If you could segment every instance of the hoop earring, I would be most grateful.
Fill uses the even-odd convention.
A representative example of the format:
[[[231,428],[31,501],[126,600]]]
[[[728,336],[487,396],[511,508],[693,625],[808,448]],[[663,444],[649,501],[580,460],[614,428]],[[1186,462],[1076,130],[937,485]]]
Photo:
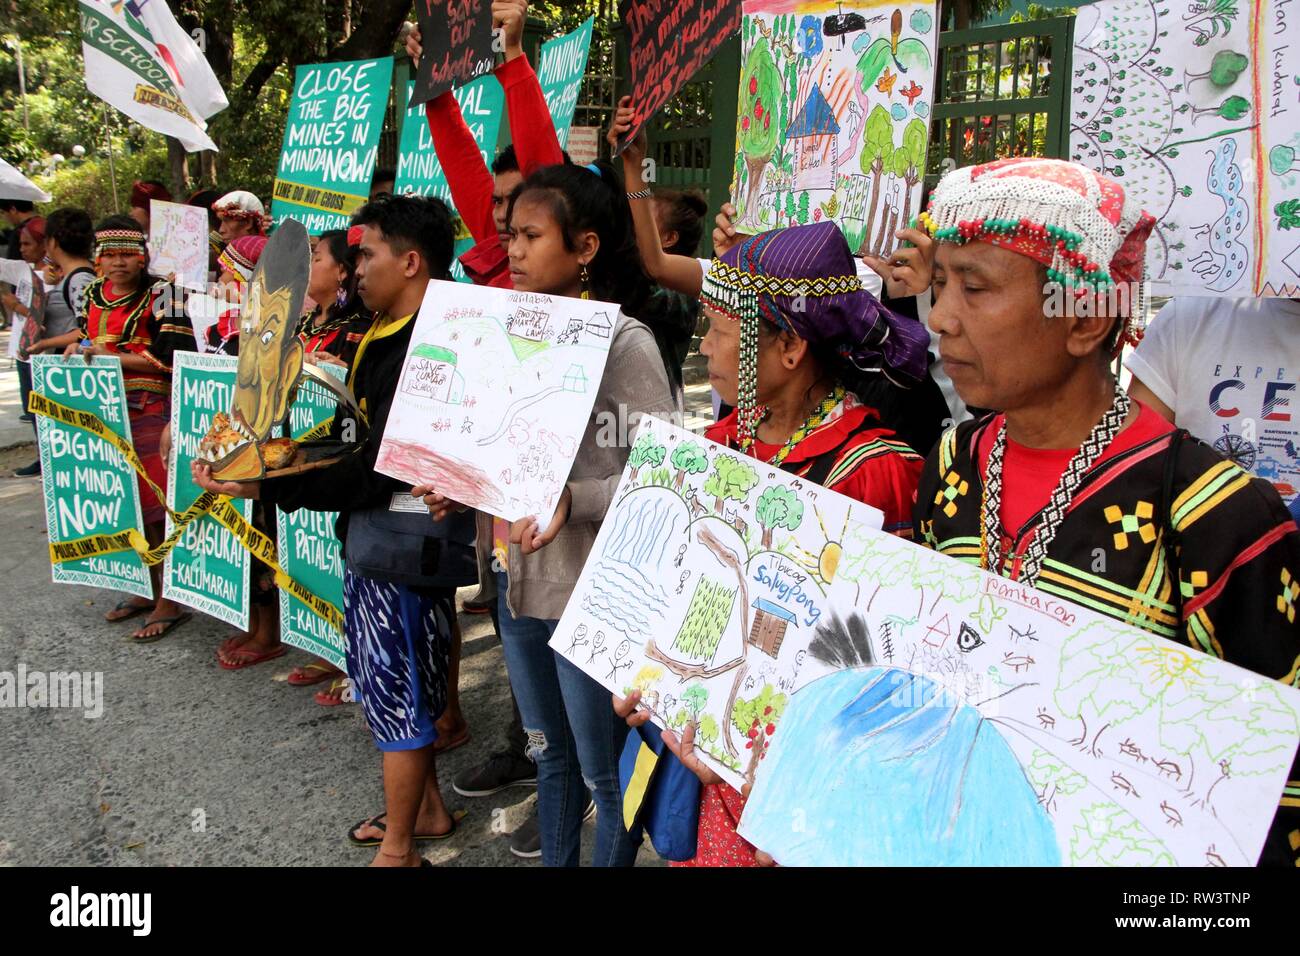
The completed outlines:
[[[590,277],[587,263],[581,263],[579,279],[581,287],[580,297],[585,300],[591,299],[590,288]]]

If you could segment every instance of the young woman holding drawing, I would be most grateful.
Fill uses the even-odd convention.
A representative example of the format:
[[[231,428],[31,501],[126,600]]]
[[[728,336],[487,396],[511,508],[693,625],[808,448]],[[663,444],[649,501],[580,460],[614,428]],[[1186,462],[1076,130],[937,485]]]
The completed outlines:
[[[633,316],[650,293],[636,249],[624,188],[606,164],[554,166],[535,172],[513,194],[509,208],[510,270],[515,290],[615,302],[621,306],[588,430],[583,439],[554,518],[545,530],[531,517],[509,524],[480,512],[477,533],[480,576],[496,575],[500,627],[508,672],[529,738],[529,756],[536,760],[543,861],[547,865],[578,865],[581,823],[590,783],[598,809],[594,865],[632,865],[637,848],[622,825],[618,762],[628,727],[611,712],[604,688],[549,649],[549,640],[568,601],[619,482],[637,424],[643,415],[670,417],[676,406],[652,333]],[[423,498],[437,520],[460,507],[429,486],[417,486],[412,493]],[[600,422],[627,421],[627,430],[610,443]]]
[[[911,509],[923,461],[842,384],[852,368],[880,364],[893,381],[914,382],[925,373],[928,337],[919,323],[896,316],[862,288],[848,245],[836,225],[826,222],[747,237],[711,265],[701,291],[701,302],[711,325],[700,350],[709,360],[710,383],[736,410],[705,433],[708,438],[883,511],[885,531],[911,537]],[[694,727],[689,725],[680,738],[664,730],[665,745],[706,784],[701,799],[697,856],[685,865],[740,866],[756,864],[753,848],[735,834],[744,799],[694,754]],[[647,722],[650,713],[636,710],[639,695],[634,693],[625,700],[615,697],[615,712],[633,727]]]

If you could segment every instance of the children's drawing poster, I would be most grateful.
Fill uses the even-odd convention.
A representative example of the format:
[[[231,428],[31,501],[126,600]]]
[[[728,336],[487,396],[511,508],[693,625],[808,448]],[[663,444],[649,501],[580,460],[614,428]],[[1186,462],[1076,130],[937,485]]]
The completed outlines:
[[[151,199],[148,246],[149,252],[149,274],[160,277],[175,276],[175,283],[183,288],[202,291],[206,289],[209,269],[209,223],[207,210],[200,207]]]
[[[395,193],[435,196],[454,208],[445,172],[434,148],[424,104],[409,105],[415,82],[409,80],[406,86],[407,107],[403,119],[394,187]],[[494,160],[501,119],[504,113],[504,92],[495,76],[479,77],[453,92],[463,116],[486,167]],[[457,259],[473,245],[472,235],[458,219],[452,271],[457,281],[468,281]]]
[[[277,551],[281,566],[289,576],[341,610],[343,606],[343,573],[341,544],[335,534],[336,512],[320,512],[301,509],[289,514],[277,509]],[[340,668],[345,666],[345,638],[340,632],[287,589],[281,587],[279,600],[281,640],[286,644],[309,652]],[[337,403],[335,396],[306,378],[301,385],[289,416],[289,437],[299,441],[315,437],[328,428],[334,416]],[[319,365],[320,369],[342,383],[346,380],[347,369],[337,365]]]
[[[738,789],[754,774],[778,726],[790,694],[802,679],[808,644],[816,628],[828,619],[827,589],[843,557],[842,540],[851,518],[880,526],[884,517],[876,510],[654,418],[644,418],[616,494],[550,646],[620,697],[637,688],[660,726],[680,731],[688,722],[697,725],[697,745],[708,763]]]
[[[568,149],[569,128],[572,124],[585,74],[592,37],[594,17],[588,17],[583,24],[571,32],[542,44],[539,51],[537,74],[561,148]]]
[[[210,615],[237,628],[247,629],[249,614],[251,556],[236,536],[208,513],[188,524],[164,561],[164,596]],[[235,356],[178,351],[174,356],[171,410],[172,447],[167,476],[167,505],[174,512],[185,512],[203,492],[192,480],[190,463],[199,456],[199,444],[210,428],[214,414],[229,412],[234,394],[238,360]],[[232,501],[246,520],[251,520],[252,501]],[[169,514],[166,531],[170,536],[174,524]]]
[[[1117,179],[1158,221],[1147,247],[1147,275],[1156,293],[1239,297],[1300,295],[1300,42],[1300,13],[1289,0],[1243,0],[1236,2],[1107,0],[1080,8],[1076,25],[1071,96],[1071,158]]]
[[[74,553],[84,554],[96,539],[143,527],[136,473],[111,442],[88,431],[42,415],[36,418],[43,493],[51,558]],[[66,359],[61,355],[32,355],[32,392],[75,410],[94,414],[113,434],[130,441],[131,432],[120,360],[115,356],[95,356],[89,365],[80,357]],[[154,597],[149,571],[135,551],[128,549],[51,562],[53,581],[113,589],[146,598]]]
[[[1300,691],[1050,595],[873,529],[851,527],[827,620],[809,645],[809,666],[832,671],[795,689],[744,813],[739,833],[783,864],[950,866],[980,865],[1249,866],[1256,862],[1288,777],[1300,732]]]
[[[543,529],[550,522],[587,429],[620,309],[616,304],[433,280],[430,284],[417,318],[375,466],[377,471],[414,484],[430,483],[451,499],[510,521],[534,515]]]
[[[838,4],[809,0],[746,0],[742,28],[742,55],[732,200],[738,211],[738,228],[750,233],[829,219],[838,223],[856,254],[885,254],[897,244],[893,233],[909,224],[919,209],[934,91],[937,28],[936,3],[871,0]]]

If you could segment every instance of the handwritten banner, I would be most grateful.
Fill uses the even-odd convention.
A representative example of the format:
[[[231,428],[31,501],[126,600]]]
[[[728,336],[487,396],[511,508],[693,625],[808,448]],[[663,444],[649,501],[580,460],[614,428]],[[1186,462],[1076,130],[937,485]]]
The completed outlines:
[[[347,229],[350,217],[368,198],[391,82],[393,57],[297,67],[293,94],[273,191],[272,216],[277,225],[287,218],[298,219],[313,236],[332,229]]]
[[[742,0],[620,0],[619,14],[628,31],[634,117],[632,127],[619,143],[619,153],[665,103],[708,61],[727,38],[739,29],[742,16]]]
[[[277,510],[278,562],[285,573],[312,593],[326,600],[336,608],[343,607],[342,547],[334,531],[337,513],[301,509],[290,514]],[[345,666],[345,639],[342,631],[289,589],[280,589],[280,637],[285,644],[310,652],[340,668]],[[334,415],[337,401],[332,394],[308,382],[301,387],[290,411],[290,438],[301,440],[326,428]],[[348,370],[335,365],[321,365],[320,369],[343,383]]]
[[[41,415],[37,427],[47,527],[51,549],[53,582],[103,587],[147,598],[154,597],[148,570],[128,543],[129,531],[143,527],[135,472],[111,441],[54,418]],[[88,366],[81,358],[66,362],[61,355],[37,355],[32,357],[33,392],[67,407],[97,416],[112,433],[129,442],[131,437],[120,359],[97,355]],[[67,553],[79,552],[90,556],[65,560]]]
[[[491,71],[496,63],[490,4],[479,0],[416,0],[415,9],[423,46],[411,101],[413,105],[422,104],[453,88],[464,84]]]
[[[164,596],[201,611],[243,630],[248,627],[251,556],[237,537],[210,513],[185,526],[177,543],[166,558],[164,566]],[[190,464],[198,455],[200,441],[209,430],[214,414],[230,410],[236,376],[237,358],[233,356],[179,352],[174,357],[171,412],[172,449],[168,468],[167,505],[174,513],[186,509],[201,495],[201,489],[192,481]],[[251,501],[239,501],[232,505],[245,520],[251,520]],[[172,533],[174,523],[169,516],[167,531]]]

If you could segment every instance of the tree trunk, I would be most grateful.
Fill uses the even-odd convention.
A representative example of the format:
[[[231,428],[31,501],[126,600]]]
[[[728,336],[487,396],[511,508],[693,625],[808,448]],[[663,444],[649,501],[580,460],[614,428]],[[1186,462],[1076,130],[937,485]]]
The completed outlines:
[[[771,550],[772,542],[774,528],[764,526],[761,545],[763,550]]]
[[[682,485],[684,481],[685,473],[684,469],[679,469],[676,473],[674,485],[675,490],[680,491]]]
[[[892,222],[895,221],[896,211],[892,206],[885,210],[880,226],[880,230],[871,248],[872,253],[877,256],[883,255],[883,251],[889,235],[889,230]]]
[[[190,179],[188,159],[188,154],[182,145],[175,137],[167,136],[171,194],[176,202],[184,202],[190,193]]]
[[[883,176],[883,156],[874,159],[871,166],[873,181],[872,190],[868,208],[866,226],[862,241],[857,251],[859,255],[870,251],[871,236],[876,214],[876,208],[879,197],[881,180]]]
[[[764,173],[771,159],[772,153],[759,157],[753,157],[746,155],[745,160],[749,175],[745,214],[743,218],[751,223],[757,224],[759,222],[757,212],[757,199]]]
[[[714,512],[720,516],[723,512],[723,508],[724,500],[722,496],[716,496],[714,504]]]

